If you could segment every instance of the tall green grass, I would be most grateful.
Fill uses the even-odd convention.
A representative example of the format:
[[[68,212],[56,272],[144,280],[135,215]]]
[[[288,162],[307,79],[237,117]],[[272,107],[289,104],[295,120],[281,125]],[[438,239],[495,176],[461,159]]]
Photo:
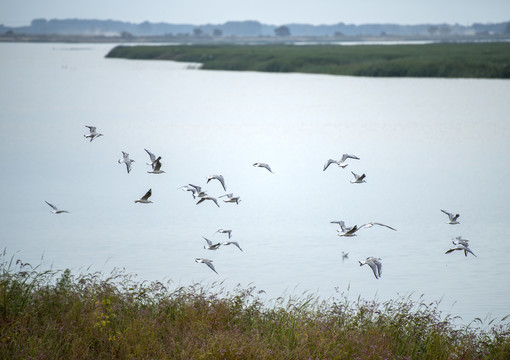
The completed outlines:
[[[203,45],[157,46],[117,46],[106,55],[110,58],[146,59],[170,60],[201,63],[203,69],[249,71],[317,73],[339,75],[395,77],[444,77],[467,78],[510,78],[510,43],[447,43],[443,44],[407,45],[374,45],[352,46],[324,45]]]
[[[267,301],[261,299],[262,294],[253,287],[243,288],[227,291],[219,284],[208,287],[197,284],[170,290],[169,285],[158,282],[137,282],[133,276],[116,270],[106,277],[100,273],[73,275],[68,269],[62,272],[26,271],[30,266],[11,259],[1,263],[1,277],[0,358],[7,359],[304,359],[510,359],[510,324],[503,321],[482,329],[470,326],[458,327],[451,316],[443,316],[435,303],[427,304],[405,298],[384,302],[360,300],[350,301],[344,296],[326,301],[305,293],[302,297],[284,297]]]

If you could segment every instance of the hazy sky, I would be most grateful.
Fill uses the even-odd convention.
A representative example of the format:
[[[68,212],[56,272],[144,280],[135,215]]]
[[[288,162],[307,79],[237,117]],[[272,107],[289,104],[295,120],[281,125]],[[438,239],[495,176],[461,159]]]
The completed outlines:
[[[278,25],[291,23],[332,24],[341,22],[354,24],[377,23],[417,24],[424,23],[458,23],[464,25],[469,25],[475,22],[488,23],[510,21],[510,0],[316,0],[312,1],[296,0],[218,0],[214,1],[194,0],[81,0],[0,0],[0,24],[8,26],[20,26],[27,25],[35,18],[58,19],[70,18],[116,20],[138,23],[145,21],[155,22],[184,23],[199,25],[210,23],[219,24],[228,21],[256,20],[266,24]]]

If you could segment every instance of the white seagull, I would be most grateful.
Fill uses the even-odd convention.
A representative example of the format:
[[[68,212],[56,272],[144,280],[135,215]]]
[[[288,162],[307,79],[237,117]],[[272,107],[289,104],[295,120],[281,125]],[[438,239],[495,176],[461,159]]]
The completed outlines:
[[[240,251],[243,251],[238,243],[239,242],[233,241],[229,241],[227,242],[223,242],[222,245],[229,245],[233,244],[234,245],[238,248],[239,248]]]
[[[230,240],[231,236],[232,230],[223,229],[219,229],[214,233],[219,233],[228,234],[228,237]]]
[[[157,174],[161,174],[166,172],[162,170],[161,169],[161,161],[160,163],[161,157],[158,157],[153,164],[152,171],[147,171],[148,173]]]
[[[200,263],[204,263],[212,270],[216,273],[218,274],[214,267],[212,263],[213,261],[208,259],[202,258],[197,258],[196,257],[195,262]]]
[[[365,174],[359,175],[351,171],[355,179],[354,181],[349,181],[352,183],[366,183],[366,181],[364,180],[366,176]]]
[[[377,280],[380,278],[382,273],[382,263],[380,262],[380,258],[371,257],[367,257],[363,262],[359,261],[360,266],[366,265],[370,266]]]
[[[123,151],[122,150],[123,158],[118,160],[118,163],[125,163],[127,168],[127,169],[128,174],[131,170],[131,164],[136,161],[129,158],[129,154]]]
[[[466,257],[468,253],[470,253],[476,257],[476,256],[471,250],[469,247],[469,240],[465,239],[464,238],[463,240],[461,236],[457,237],[456,238],[457,242],[453,241],[452,242],[455,246],[456,247],[451,248],[444,253],[447,254],[457,250],[463,251]]]
[[[273,173],[273,172],[270,167],[267,163],[263,163],[257,162],[252,165],[255,167],[261,167],[266,168],[269,172]]]
[[[138,200],[133,201],[136,203],[152,203],[152,201],[148,200],[149,198],[152,194],[152,190],[150,188],[145,195]]]
[[[226,191],[226,188],[224,178],[222,175],[211,175],[207,177],[207,182],[205,183],[209,183],[209,181],[214,179],[218,180],[221,184],[224,190]]]
[[[45,202],[54,210],[50,211],[55,214],[68,213],[70,212],[65,210],[60,210],[54,205],[46,201]]]
[[[343,237],[349,237],[358,236],[354,233],[357,232],[360,228],[357,227],[357,225],[355,225],[351,228],[342,228],[341,230],[337,230],[338,234],[338,236]]]
[[[358,228],[360,229],[365,227],[366,228],[370,228],[375,225],[382,226],[386,227],[392,230],[397,231],[397,230],[392,227],[381,223],[375,222],[369,222],[369,223],[362,225]]]
[[[95,138],[102,136],[104,135],[100,133],[97,133],[96,128],[95,126],[84,126],[88,128],[90,133],[88,135],[84,135],[85,138],[89,138],[91,143]]]
[[[201,197],[199,201],[195,204],[197,205],[205,201],[205,200],[209,200],[213,201],[216,205],[218,207],[220,207],[218,203],[216,198],[208,196],[204,196],[202,197]]]
[[[446,211],[441,209],[441,211],[447,215],[448,215],[449,219],[448,224],[454,225],[460,223],[456,220],[458,219],[460,215],[459,214],[455,214],[455,215]]]
[[[219,243],[213,244],[212,241],[204,237],[202,238],[205,239],[208,245],[203,247],[205,248],[203,249],[212,250],[217,250],[221,245],[221,243]]]
[[[354,155],[347,154],[343,154],[341,160],[338,160],[328,159],[325,164],[323,168],[323,172],[324,171],[328,168],[330,164],[334,163],[338,165],[339,167],[344,168],[349,165],[345,162],[348,158],[360,160],[358,159],[360,158]]]
[[[198,197],[201,198],[207,195],[206,191],[202,191],[202,188],[199,186],[191,184],[188,185],[192,187],[196,190],[192,193],[194,198]]]
[[[239,196],[234,196],[233,193],[229,193],[221,196],[218,198],[227,197],[227,199],[222,201],[229,203],[234,203],[238,204],[241,201]]]

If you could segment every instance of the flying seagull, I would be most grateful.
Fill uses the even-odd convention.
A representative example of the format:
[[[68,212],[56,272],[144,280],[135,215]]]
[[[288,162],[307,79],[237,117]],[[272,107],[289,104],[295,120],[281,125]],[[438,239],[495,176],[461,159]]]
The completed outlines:
[[[346,253],[342,251],[342,261],[346,261],[344,260],[349,258],[348,257],[349,253]]]
[[[202,191],[202,189],[201,187],[197,185],[189,184],[195,191],[192,192],[194,198],[199,197],[201,198],[207,195],[206,191]]]
[[[366,176],[365,174],[359,175],[351,171],[355,179],[354,181],[349,181],[352,183],[362,183],[367,182],[364,180]]]
[[[197,205],[205,201],[205,200],[209,200],[213,201],[216,205],[218,207],[220,207],[218,203],[216,198],[208,196],[204,196],[202,197],[201,197],[199,201],[195,204]]]
[[[147,171],[148,173],[157,174],[165,173],[165,171],[161,170],[161,161],[160,163],[161,157],[158,157],[153,164],[152,169],[152,171]]]
[[[369,223],[362,225],[358,228],[360,229],[365,227],[366,228],[370,228],[374,226],[374,225],[383,226],[395,231],[398,231],[392,227],[389,226],[381,223],[375,222],[369,222]]]
[[[465,239],[464,239],[460,236],[456,237],[457,242],[456,240],[452,241],[452,243],[456,246],[452,248],[451,248],[444,253],[447,254],[457,250],[464,251],[465,256],[467,257],[467,254],[470,253],[476,257],[476,256],[471,250],[469,247],[469,240]]]
[[[54,205],[46,201],[45,202],[54,210],[50,211],[55,214],[68,213],[70,212],[65,210],[60,210]]]
[[[363,262],[359,261],[360,266],[366,265],[370,266],[377,280],[380,278],[382,273],[382,263],[380,262],[380,258],[371,257],[367,257]]]
[[[341,160],[338,160],[328,159],[325,164],[323,168],[323,172],[324,171],[328,168],[330,164],[334,163],[338,165],[339,167],[344,168],[349,165],[345,162],[348,158],[360,160],[358,159],[360,158],[354,155],[347,154],[343,154]]]
[[[231,236],[232,230],[220,229],[219,229],[214,233],[219,233],[228,234],[228,237],[230,240]]]
[[[257,162],[252,165],[255,167],[261,167],[266,168],[269,172],[273,173],[273,172],[268,164],[264,163]]]
[[[204,245],[204,249],[211,250],[217,250],[221,245],[221,243],[219,243],[213,244],[212,241],[204,237],[203,238],[207,243],[209,245],[205,246]]]
[[[209,183],[209,181],[214,179],[218,180],[221,184],[224,190],[226,191],[226,188],[224,178],[222,175],[211,175],[207,177],[207,183]]]
[[[216,273],[218,274],[214,267],[212,263],[213,261],[208,259],[202,258],[197,258],[196,257],[195,262],[200,263],[204,263],[212,270]]]
[[[129,154],[123,151],[122,150],[123,158],[118,160],[118,163],[125,163],[127,168],[127,169],[128,174],[131,170],[131,164],[136,161],[129,158]]]
[[[239,196],[233,196],[233,193],[229,193],[221,196],[218,198],[227,197],[227,199],[222,201],[229,203],[234,203],[238,204],[241,201]]]
[[[233,244],[234,245],[238,248],[239,248],[240,251],[243,251],[238,243],[239,242],[233,241],[226,241],[228,242],[223,242],[222,245],[229,245]]]
[[[458,219],[460,215],[459,214],[455,214],[455,215],[446,211],[441,209],[441,211],[447,215],[448,215],[449,219],[448,225],[449,224],[454,225],[460,223],[456,220]]]
[[[357,232],[360,228],[357,227],[357,225],[355,225],[351,228],[344,228],[340,230],[337,230],[338,234],[338,236],[343,237],[349,237],[358,236],[354,233]]]
[[[95,138],[102,136],[104,135],[100,133],[97,133],[96,128],[95,126],[84,126],[88,128],[90,133],[88,135],[84,135],[85,138],[89,138],[91,143]]]
[[[133,201],[136,203],[152,203],[152,201],[148,200],[149,198],[152,194],[152,190],[150,188],[145,195],[138,200]]]

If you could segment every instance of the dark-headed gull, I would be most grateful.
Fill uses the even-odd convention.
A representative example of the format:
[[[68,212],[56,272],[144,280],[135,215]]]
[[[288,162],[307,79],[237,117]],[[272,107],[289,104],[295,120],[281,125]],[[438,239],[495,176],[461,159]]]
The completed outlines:
[[[205,183],[209,183],[209,181],[214,179],[218,180],[221,184],[224,190],[226,191],[226,188],[224,178],[222,175],[211,175],[207,177],[207,182]]]
[[[344,168],[349,165],[345,162],[348,158],[360,160],[358,159],[360,158],[354,155],[347,154],[343,154],[342,158],[339,160],[328,159],[325,164],[323,168],[323,172],[324,171],[333,163],[338,165],[339,167]]]
[[[364,180],[366,176],[365,174],[359,175],[351,171],[355,179],[354,181],[349,181],[352,183],[362,183],[367,182]]]
[[[68,213],[69,213],[69,211],[63,210],[58,209],[56,206],[46,201],[45,202],[54,210],[50,211],[55,214]]]
[[[377,280],[380,278],[382,273],[382,263],[380,262],[380,258],[371,257],[367,257],[363,262],[359,261],[360,266],[366,265],[370,266]]]
[[[152,201],[148,200],[149,198],[152,194],[152,190],[150,188],[143,197],[142,195],[142,197],[138,200],[133,201],[136,203],[152,203]]]
[[[102,136],[104,135],[100,133],[97,133],[96,128],[95,126],[84,126],[88,128],[89,128],[89,134],[83,136],[86,138],[89,138],[91,143],[95,138]]]
[[[195,262],[199,263],[203,263],[205,264],[212,270],[216,273],[218,274],[214,267],[212,263],[213,261],[208,259],[202,258],[197,258],[196,257]]]
[[[273,172],[270,167],[267,163],[265,163],[257,162],[252,165],[255,167],[259,167],[266,168],[269,172],[273,173]]]
[[[129,158],[129,154],[123,151],[122,150],[123,158],[118,160],[118,163],[125,163],[127,168],[127,169],[128,174],[131,170],[131,164],[136,161]]]
[[[441,211],[447,215],[448,215],[449,219],[448,224],[452,224],[453,225],[458,224],[460,223],[456,220],[458,219],[460,215],[459,214],[455,214],[455,215],[451,213],[441,209]]]

